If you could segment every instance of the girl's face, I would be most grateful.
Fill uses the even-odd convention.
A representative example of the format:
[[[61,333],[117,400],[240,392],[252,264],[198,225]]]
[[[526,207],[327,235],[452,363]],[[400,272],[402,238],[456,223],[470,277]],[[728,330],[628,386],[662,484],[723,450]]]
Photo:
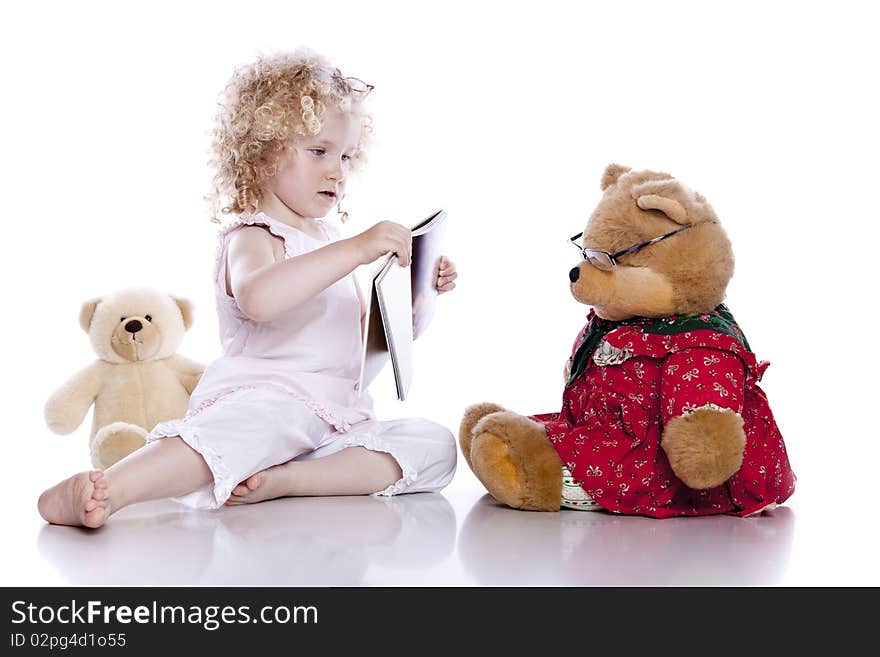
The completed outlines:
[[[275,176],[269,179],[267,187],[290,211],[303,218],[323,218],[339,201],[345,190],[351,162],[360,138],[361,122],[355,113],[341,111],[337,109],[325,113],[323,128],[319,134],[313,137],[298,138],[291,143],[279,160]]]

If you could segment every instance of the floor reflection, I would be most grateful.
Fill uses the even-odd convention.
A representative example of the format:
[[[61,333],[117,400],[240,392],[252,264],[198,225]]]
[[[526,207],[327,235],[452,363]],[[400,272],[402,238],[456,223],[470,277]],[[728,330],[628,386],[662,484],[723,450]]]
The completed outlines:
[[[655,586],[737,586],[772,585],[780,581],[788,564],[796,517],[790,508],[784,506],[749,519],[721,516],[659,520],[602,513],[564,510],[558,513],[523,512],[510,509],[486,495],[476,502],[469,512],[460,531],[458,552],[466,571],[481,585]]]
[[[148,503],[124,510],[98,531],[44,525],[38,536],[39,553],[74,585],[204,585],[307,586],[360,585],[371,563],[405,571],[423,568],[448,558],[455,546],[456,520],[453,508],[441,494],[411,494],[391,498],[365,497],[290,498],[246,506],[224,508],[214,512],[191,511],[172,502]]]

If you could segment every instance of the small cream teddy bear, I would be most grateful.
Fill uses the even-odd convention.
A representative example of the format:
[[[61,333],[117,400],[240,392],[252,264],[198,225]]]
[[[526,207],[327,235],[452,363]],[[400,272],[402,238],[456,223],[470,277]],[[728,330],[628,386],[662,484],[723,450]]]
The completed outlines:
[[[91,462],[97,468],[106,468],[144,445],[147,434],[157,423],[185,416],[189,398],[203,371],[202,366],[175,353],[192,321],[191,302],[150,289],[132,288],[85,302],[80,311],[80,325],[87,333],[99,359],[78,372],[50,397],[45,406],[45,417],[50,430],[60,434],[70,434],[81,424],[90,406],[95,404],[90,442]]]

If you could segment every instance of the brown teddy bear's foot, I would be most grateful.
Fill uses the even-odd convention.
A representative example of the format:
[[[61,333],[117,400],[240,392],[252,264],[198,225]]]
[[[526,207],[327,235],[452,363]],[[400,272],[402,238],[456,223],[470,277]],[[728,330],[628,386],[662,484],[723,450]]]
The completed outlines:
[[[547,438],[544,426],[512,412],[493,412],[483,417],[473,429],[470,458],[474,472],[494,498],[514,508],[541,511],[559,511],[561,504],[562,474],[562,463],[556,451]]]
[[[123,422],[116,422],[101,428],[96,434],[92,446],[92,463],[97,468],[106,469],[126,456],[145,445],[148,432],[139,426]]]
[[[707,489],[721,485],[741,468],[745,444],[742,419],[736,412],[701,409],[688,415],[677,417],[668,422],[664,430],[661,444],[676,476],[691,489]]]
[[[493,403],[479,403],[468,407],[465,412],[460,424],[459,435],[459,442],[462,453],[471,470],[474,471],[474,467],[471,461],[471,447],[474,436],[473,431],[474,426],[484,417],[489,414],[507,410],[502,407]]]

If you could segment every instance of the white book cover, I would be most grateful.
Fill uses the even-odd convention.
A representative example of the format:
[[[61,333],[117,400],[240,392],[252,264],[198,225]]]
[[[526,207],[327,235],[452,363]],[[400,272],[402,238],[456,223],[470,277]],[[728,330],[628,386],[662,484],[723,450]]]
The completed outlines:
[[[413,228],[413,250],[411,266],[404,268],[399,265],[396,255],[390,254],[381,259],[371,278],[370,292],[367,298],[362,359],[357,390],[362,391],[375,378],[387,362],[391,361],[399,400],[405,400],[413,380],[413,342],[428,326],[433,316],[437,292],[436,285],[445,226],[446,213],[439,210]]]

